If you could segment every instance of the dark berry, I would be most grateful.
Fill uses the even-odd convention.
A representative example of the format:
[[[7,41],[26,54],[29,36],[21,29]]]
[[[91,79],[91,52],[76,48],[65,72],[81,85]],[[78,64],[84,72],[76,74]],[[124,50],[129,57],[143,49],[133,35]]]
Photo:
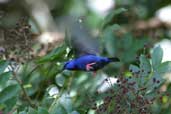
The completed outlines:
[[[159,79],[158,81],[157,79],[157,83],[160,83]]]

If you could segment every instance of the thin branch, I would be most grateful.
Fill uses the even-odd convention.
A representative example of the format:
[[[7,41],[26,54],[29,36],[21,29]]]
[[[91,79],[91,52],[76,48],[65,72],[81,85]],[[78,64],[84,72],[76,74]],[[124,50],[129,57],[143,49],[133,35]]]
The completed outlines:
[[[22,80],[19,79],[19,77],[17,77],[17,75],[14,69],[12,69],[12,72],[13,76],[20,86],[22,90],[24,95],[26,98],[26,99],[30,106],[34,108],[35,107],[37,106],[32,102],[32,101],[30,97],[28,95],[24,87]],[[12,68],[12,67],[11,66],[11,68]]]
[[[40,65],[38,65],[34,67],[27,75],[27,77],[31,75],[36,69],[40,67]]]

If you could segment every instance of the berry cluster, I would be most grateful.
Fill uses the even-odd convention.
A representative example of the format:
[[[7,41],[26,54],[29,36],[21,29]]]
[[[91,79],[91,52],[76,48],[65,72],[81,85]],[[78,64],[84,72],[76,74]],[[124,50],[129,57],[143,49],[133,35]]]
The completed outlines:
[[[143,55],[139,57],[140,61],[139,66],[131,65],[130,64],[129,73],[122,74],[118,76],[116,76],[117,80],[115,84],[111,83],[110,79],[106,79],[105,81],[109,84],[110,88],[110,90],[109,90],[104,93],[96,93],[94,98],[96,99],[92,104],[95,104],[92,109],[96,110],[96,114],[152,114],[152,108],[154,103],[158,102],[162,104],[163,102],[163,97],[165,96],[169,96],[169,94],[162,90],[162,87],[166,85],[164,85],[164,80],[160,77],[162,77],[156,70],[152,69],[151,65],[149,61],[148,57],[147,57]],[[104,102],[99,105],[95,103],[100,99],[97,100],[97,96],[104,96],[100,98]]]

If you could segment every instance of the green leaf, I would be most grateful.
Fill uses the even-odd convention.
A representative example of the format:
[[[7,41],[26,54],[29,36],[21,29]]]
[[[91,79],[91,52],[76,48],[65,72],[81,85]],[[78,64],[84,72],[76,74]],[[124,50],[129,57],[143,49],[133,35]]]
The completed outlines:
[[[115,54],[115,48],[116,48],[114,44],[115,44],[116,41],[114,40],[116,40],[114,35],[113,32],[115,30],[121,29],[120,28],[120,26],[116,24],[113,25],[106,28],[103,34],[105,45],[105,47],[107,51],[110,56],[114,56]]]
[[[146,84],[150,76],[151,70],[151,65],[149,59],[146,58],[145,55],[141,55],[139,59],[140,61],[140,74],[138,75],[142,78],[139,78],[139,82],[138,80],[140,86],[144,86],[144,84]]]
[[[17,100],[18,100],[16,96],[13,97],[5,101],[4,103],[7,107],[5,108],[10,111],[12,110],[12,109],[16,104]]]
[[[27,114],[27,112],[25,111],[23,111],[18,114]]]
[[[121,26],[117,24],[113,24],[112,26],[109,26],[109,28],[113,34],[113,31],[116,31],[121,29]]]
[[[128,50],[128,52],[132,51],[135,49],[131,47],[133,47],[133,45],[137,45],[134,43],[137,41],[133,40],[133,38],[132,34],[128,33],[126,34],[125,34],[123,39],[121,40],[122,42],[121,41],[122,45],[122,49],[123,48],[126,50]]]
[[[49,113],[52,114],[68,114],[63,106],[57,101],[55,104],[52,104],[53,106],[52,105]]]
[[[63,93],[65,94],[62,94],[62,96],[52,104],[51,109],[50,107],[50,112],[48,113],[53,114],[67,114],[72,112],[73,110],[73,105],[71,99],[71,98],[67,93]]]
[[[49,114],[47,110],[41,107],[38,107],[38,114]]]
[[[104,35],[106,33],[112,35],[113,37],[113,31],[117,31],[117,30],[121,29],[121,26],[117,24],[115,24],[108,26],[104,31]]]
[[[67,94],[63,94],[59,100],[59,101],[62,107],[63,105],[64,108],[68,113],[72,111],[73,105],[71,99],[71,97]]]
[[[11,114],[18,114],[17,110],[16,110]]]
[[[62,54],[66,51],[66,47],[67,46],[63,45],[60,47],[56,48],[53,50],[48,54],[42,58],[37,61],[40,63],[45,63],[43,62],[53,61],[60,57],[62,56],[60,55],[64,55]]]
[[[20,88],[18,84],[14,84],[16,85],[11,85],[7,87],[0,92],[0,103],[2,103],[10,99],[15,96],[17,96],[20,89]]]
[[[161,63],[163,55],[163,51],[161,47],[159,46],[158,46],[154,48],[152,54],[152,65],[154,70],[156,70],[156,69]]]
[[[114,56],[115,52],[115,45],[113,45],[115,42],[115,38],[108,34],[105,36],[105,46],[106,50],[110,56]]]
[[[150,78],[150,80],[148,82],[146,87],[149,87],[147,88],[148,90],[148,94],[152,92],[156,89],[159,88],[160,85],[163,84],[164,80],[158,72],[154,72]]]
[[[0,86],[4,87],[6,83],[9,79],[11,76],[11,72],[5,72],[1,74],[0,75]]]
[[[7,67],[9,63],[9,61],[4,60],[0,60],[0,74],[4,72],[4,71]]]
[[[143,55],[141,55],[140,58],[140,70],[141,76],[148,76],[151,71],[151,65],[149,60]]]
[[[38,114],[36,110],[30,107],[29,106],[28,113],[26,114]]]
[[[73,111],[69,114],[80,114],[80,113],[76,111]]]
[[[140,71],[139,67],[131,64],[129,67],[129,71],[130,70],[134,73],[136,73]]]
[[[63,86],[65,81],[65,77],[62,75],[60,74],[56,76],[55,81],[56,79],[56,84],[61,87]]]
[[[103,27],[105,27],[109,22],[110,24],[110,22],[113,18],[114,16],[126,11],[128,11],[124,8],[119,8],[115,10],[112,11],[114,12],[110,12],[109,15],[108,14],[104,20]]]
[[[162,62],[164,63],[160,64],[156,71],[160,74],[169,73],[171,73],[171,61],[166,61],[168,62]]]

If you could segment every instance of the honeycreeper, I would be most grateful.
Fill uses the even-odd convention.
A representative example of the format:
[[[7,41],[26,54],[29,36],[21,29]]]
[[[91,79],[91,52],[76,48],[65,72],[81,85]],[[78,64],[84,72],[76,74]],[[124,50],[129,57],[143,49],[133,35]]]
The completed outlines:
[[[110,58],[98,56],[97,55],[87,54],[88,55],[84,55],[80,57],[69,61],[65,63],[64,68],[64,69],[71,70],[75,70],[90,71],[96,71],[102,68],[106,65],[110,63],[111,62],[118,62],[119,60],[118,58],[114,57],[115,58]]]
[[[66,37],[66,41],[69,42],[69,43],[71,47],[74,51],[76,56],[77,56],[76,58],[68,61],[64,64],[63,70],[75,70],[88,71],[92,71],[94,72],[100,69],[101,69],[108,64],[112,62],[118,62],[119,60],[119,58],[115,57],[111,58],[99,56],[99,43],[97,38],[93,37],[93,35],[92,35],[84,24],[85,23],[79,23],[79,19],[78,18],[70,17],[65,17],[61,19],[59,19],[63,21],[58,21],[61,25],[61,27],[65,29],[69,35],[71,37]]]

